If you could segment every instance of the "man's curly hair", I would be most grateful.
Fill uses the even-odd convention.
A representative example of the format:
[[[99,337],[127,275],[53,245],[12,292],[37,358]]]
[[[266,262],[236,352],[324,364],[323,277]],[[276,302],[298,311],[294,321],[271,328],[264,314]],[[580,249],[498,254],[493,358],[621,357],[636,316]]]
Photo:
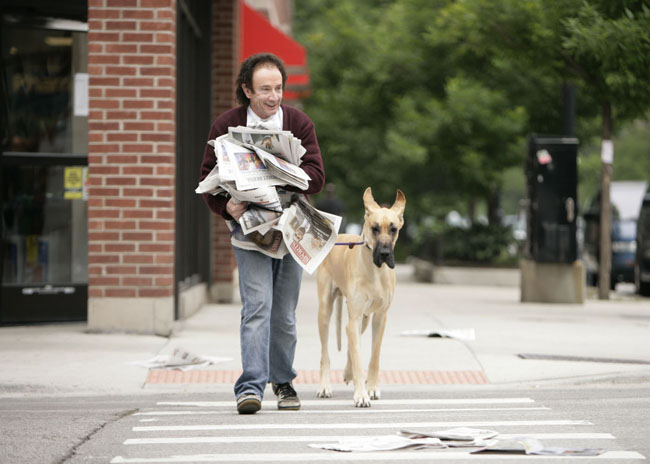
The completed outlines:
[[[287,73],[283,61],[275,55],[271,53],[259,53],[249,57],[242,63],[236,83],[236,97],[238,102],[242,105],[249,105],[249,99],[245,94],[242,88],[242,84],[245,84],[248,89],[253,89],[253,75],[254,71],[258,66],[268,64],[275,66],[280,71],[282,78],[283,90],[286,83],[287,77]]]

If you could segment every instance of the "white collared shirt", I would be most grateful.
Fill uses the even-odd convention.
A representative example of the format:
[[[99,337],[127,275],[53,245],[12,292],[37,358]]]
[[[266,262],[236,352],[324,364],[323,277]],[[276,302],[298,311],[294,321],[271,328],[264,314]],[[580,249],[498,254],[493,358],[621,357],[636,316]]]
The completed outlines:
[[[272,116],[266,119],[261,119],[249,106],[247,109],[247,127],[256,128],[262,128],[272,130],[282,130],[283,114],[281,106],[276,113]]]

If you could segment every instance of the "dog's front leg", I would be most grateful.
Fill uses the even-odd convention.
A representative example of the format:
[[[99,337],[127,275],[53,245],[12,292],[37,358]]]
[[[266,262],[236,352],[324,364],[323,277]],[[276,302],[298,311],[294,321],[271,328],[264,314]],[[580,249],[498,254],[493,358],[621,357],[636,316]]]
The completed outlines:
[[[361,361],[360,336],[360,324],[362,311],[350,311],[350,318],[346,327],[346,332],[348,339],[348,364],[345,369],[348,376],[351,371],[354,388],[353,400],[356,407],[371,407],[370,399],[365,387],[365,381]],[[353,317],[352,314],[360,314],[356,317]]]
[[[381,393],[380,389],[378,385],[379,367],[380,351],[387,320],[385,312],[377,312],[373,314],[372,327],[372,351],[368,371],[368,376],[367,385],[369,396],[372,400],[380,399]]]
[[[319,281],[319,302],[318,317],[319,333],[321,344],[320,379],[320,385],[317,393],[317,397],[322,398],[331,398],[332,392],[330,377],[330,359],[328,350],[329,326],[333,309],[333,305],[337,298],[336,292],[332,289],[331,282],[323,278],[324,271],[318,275]],[[342,298],[339,294],[338,298]]]

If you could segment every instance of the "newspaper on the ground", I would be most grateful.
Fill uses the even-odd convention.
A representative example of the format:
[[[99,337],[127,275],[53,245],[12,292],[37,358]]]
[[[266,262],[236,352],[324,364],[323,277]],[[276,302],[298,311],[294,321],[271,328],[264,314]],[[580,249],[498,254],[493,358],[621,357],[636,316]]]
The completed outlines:
[[[400,333],[401,336],[421,336],[433,338],[453,338],[458,340],[469,341],[475,340],[476,337],[474,328],[469,328],[465,329],[447,329],[425,330],[407,330]]]
[[[284,240],[292,257],[311,275],[329,253],[336,242],[341,221],[341,217],[318,210],[301,198],[284,211],[277,225],[282,232]]]
[[[473,454],[487,453],[504,454],[519,454],[532,455],[555,456],[597,456],[604,453],[605,449],[585,448],[577,448],[545,447],[541,441],[537,439],[528,437],[516,437],[511,439],[498,440],[483,448],[470,452]]]
[[[395,435],[388,436],[366,437],[357,437],[354,439],[344,439],[335,443],[319,444],[309,444],[308,446],[312,448],[322,449],[345,452],[362,452],[385,451],[404,449],[442,448],[446,447],[438,438],[422,438],[412,439]]]
[[[438,438],[442,440],[471,441],[479,439],[489,439],[497,436],[498,432],[490,430],[469,428],[467,427],[456,428],[431,432],[420,432],[404,430],[399,431],[399,435],[409,438],[418,438],[429,437]]]
[[[288,252],[307,272],[312,273],[327,255],[336,241],[342,217],[316,210],[306,200],[304,195],[288,192],[282,186],[289,185],[304,190],[308,188],[310,178],[304,170],[299,167],[300,161],[305,152],[299,140],[288,131],[273,131],[240,127],[229,128],[229,133],[207,142],[213,147],[215,155],[215,167],[196,189],[196,193],[229,196],[236,202],[248,202],[248,207],[238,221],[227,221],[233,245],[243,249],[258,251],[273,258],[281,258]]]
[[[302,146],[300,139],[296,139],[290,131],[259,129],[242,126],[229,127],[229,138],[236,143],[240,144],[252,149],[254,146],[263,149],[267,152],[280,157],[294,165],[298,166],[303,155],[306,153],[306,149]]]
[[[494,443],[492,439],[498,436],[498,432],[484,429],[476,429],[464,427],[431,432],[421,432],[402,430],[397,434],[411,439],[424,438],[439,438],[448,448],[469,447],[486,447]]]
[[[175,348],[171,355],[158,355],[146,361],[138,361],[130,362],[129,364],[152,369],[164,369],[187,370],[198,369],[222,362],[232,361],[232,358],[226,357],[219,357],[194,354],[182,348]]]

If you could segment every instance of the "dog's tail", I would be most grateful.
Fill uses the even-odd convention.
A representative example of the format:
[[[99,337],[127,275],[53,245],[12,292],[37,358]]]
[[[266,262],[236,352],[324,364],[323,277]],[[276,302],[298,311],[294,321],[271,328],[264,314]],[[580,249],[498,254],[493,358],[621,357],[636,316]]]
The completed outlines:
[[[343,297],[339,292],[335,299],[336,321],[336,325],[337,347],[340,353],[342,346],[341,340],[342,324],[342,305]]]

